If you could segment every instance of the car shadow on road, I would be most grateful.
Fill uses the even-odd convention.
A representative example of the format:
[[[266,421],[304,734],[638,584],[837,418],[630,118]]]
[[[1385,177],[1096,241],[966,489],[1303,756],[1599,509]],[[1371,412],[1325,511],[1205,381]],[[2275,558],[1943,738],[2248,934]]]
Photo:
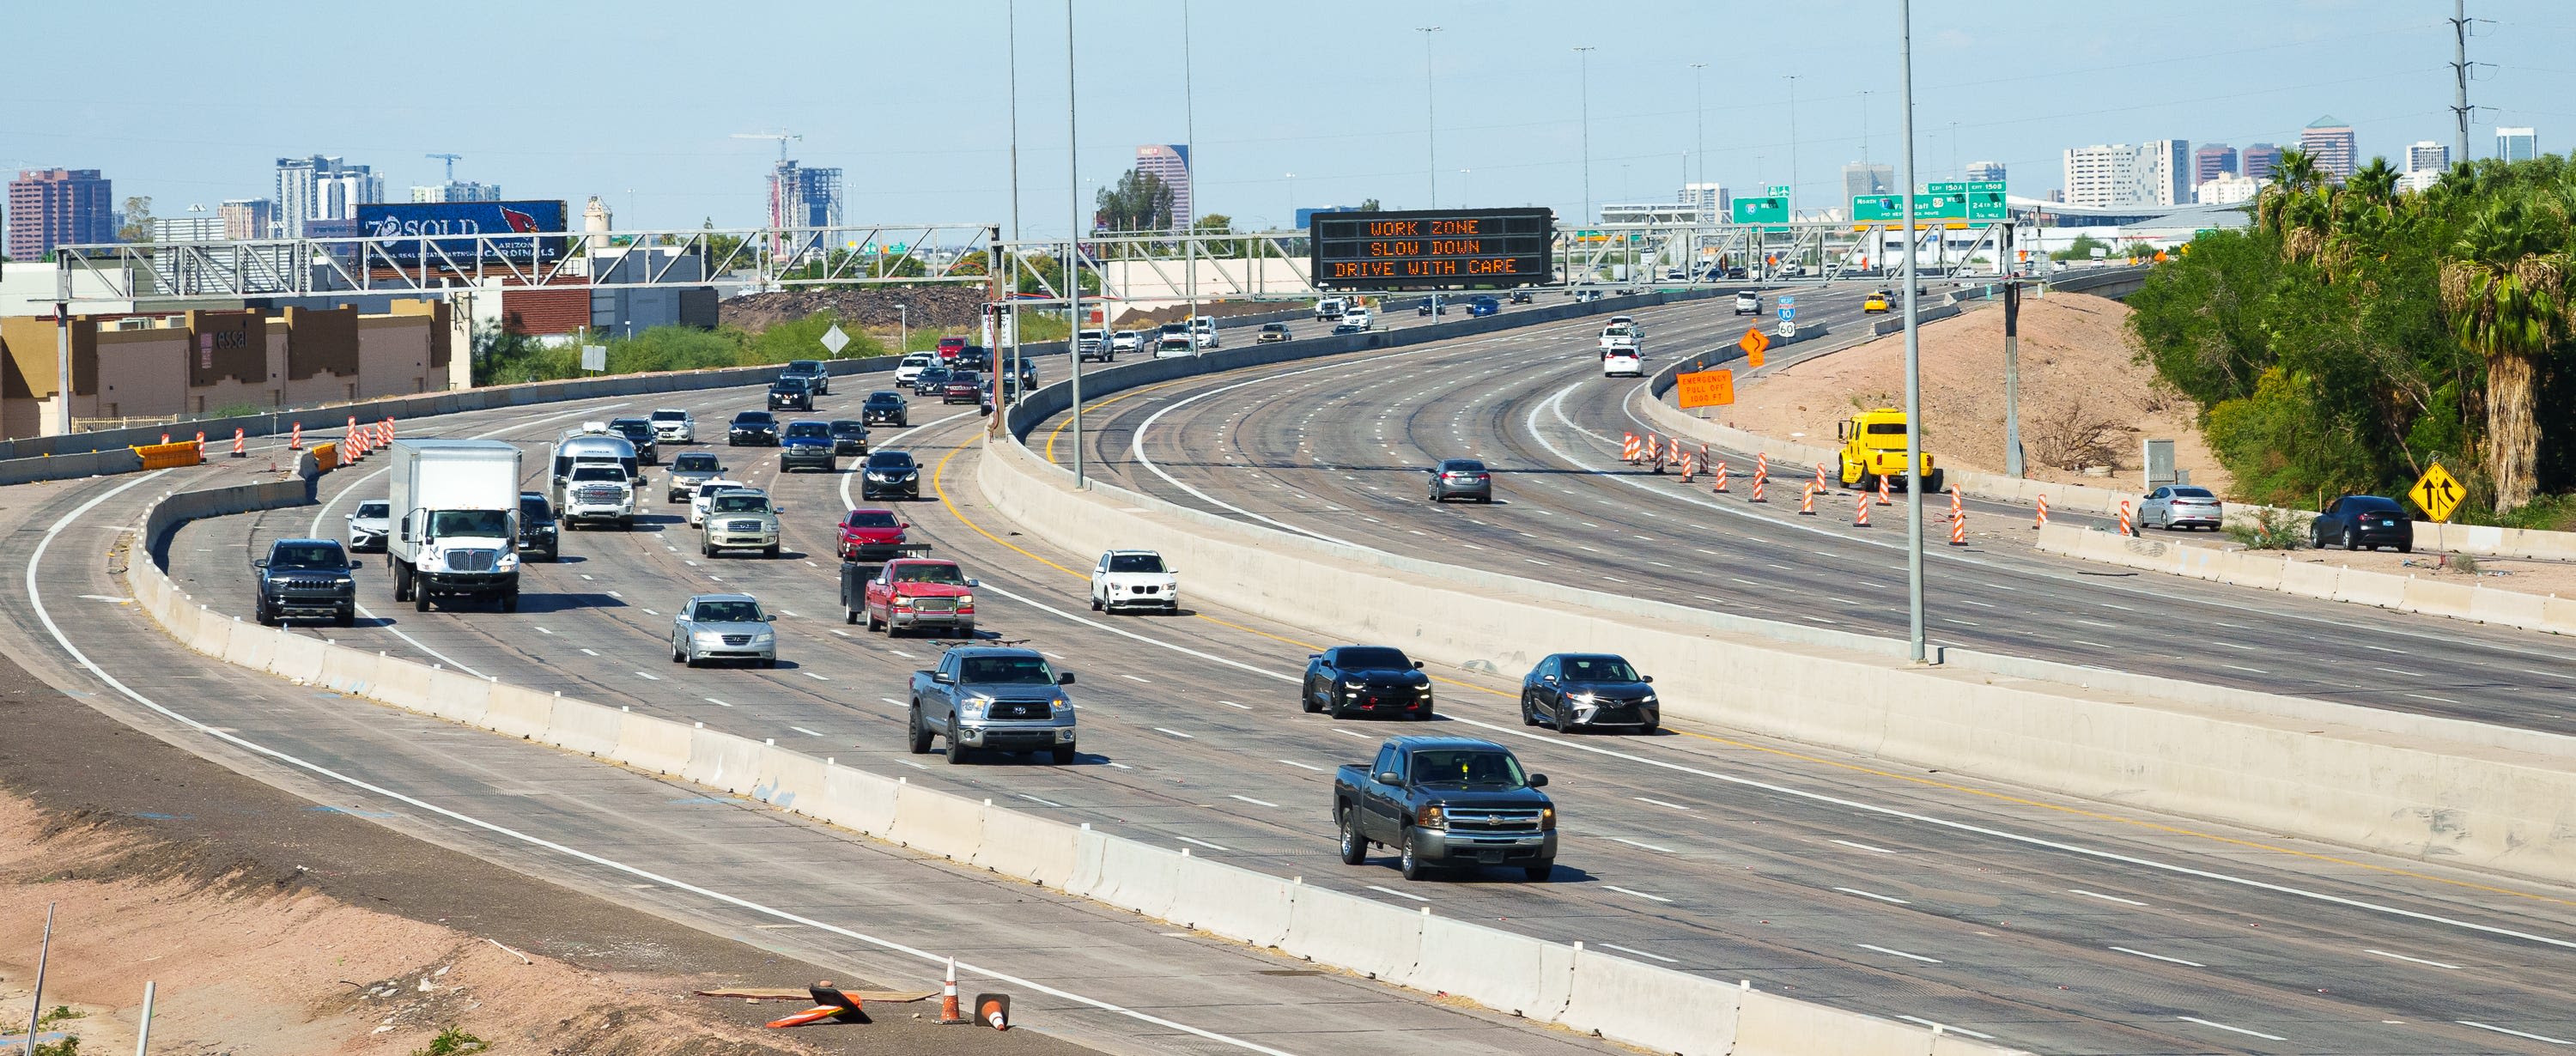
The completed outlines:
[[[540,614],[591,609],[626,607],[628,603],[620,598],[601,593],[562,593],[521,591],[518,611],[520,615]]]

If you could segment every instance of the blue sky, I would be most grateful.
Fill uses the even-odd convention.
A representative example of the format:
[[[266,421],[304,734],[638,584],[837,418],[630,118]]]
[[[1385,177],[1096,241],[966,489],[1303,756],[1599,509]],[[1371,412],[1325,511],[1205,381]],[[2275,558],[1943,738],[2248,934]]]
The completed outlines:
[[[757,224],[773,144],[732,134],[788,129],[795,158],[847,170],[853,223],[1010,220],[1004,1],[790,3],[630,0],[620,3],[164,2],[17,4],[7,45],[9,106],[0,111],[0,167],[100,167],[124,194],[151,194],[159,216],[269,191],[276,156],[323,153],[374,165],[394,191],[441,177],[428,152],[461,152],[458,177],[500,183],[512,197],[610,200],[620,228]],[[1585,201],[1576,45],[1589,45],[1591,202],[1668,200],[1701,143],[1691,63],[1704,63],[1706,177],[1737,188],[1790,179],[1792,74],[1801,204],[1838,196],[1840,164],[1898,150],[1895,0],[1777,0],[1715,3],[1498,0],[1191,0],[1199,190],[1204,210],[1284,224],[1292,205],[1427,205],[1424,25],[1443,27],[1430,41],[1442,204],[1549,205],[1570,219]],[[2177,137],[2199,142],[2295,142],[2299,126],[2328,113],[2354,124],[2365,157],[2451,136],[2449,2],[1921,0],[1915,4],[1918,170],[1931,180],[1975,159],[2008,162],[2015,194],[2039,194],[2059,184],[2058,152],[2067,146]],[[1083,195],[1128,167],[1135,144],[1185,139],[1179,0],[1076,0]],[[2576,133],[2576,7],[2559,0],[2470,0],[2478,74],[2472,153],[2488,153],[2496,124],[2538,126],[2544,150],[2563,152]],[[1060,237],[1068,224],[1064,2],[1018,2],[1022,231]]]

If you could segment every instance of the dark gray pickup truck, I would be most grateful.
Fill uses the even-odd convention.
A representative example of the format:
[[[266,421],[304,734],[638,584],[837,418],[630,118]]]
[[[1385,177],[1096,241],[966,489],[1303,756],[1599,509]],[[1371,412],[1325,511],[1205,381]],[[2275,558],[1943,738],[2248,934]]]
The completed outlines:
[[[1404,878],[1416,881],[1435,866],[1520,866],[1531,881],[1543,881],[1550,875],[1557,848],[1556,815],[1551,799],[1537,790],[1548,783],[1544,774],[1527,774],[1508,748],[1483,740],[1447,737],[1397,737],[1384,742],[1372,764],[1339,766],[1332,789],[1341,857],[1346,864],[1364,864],[1370,845],[1397,849]]]

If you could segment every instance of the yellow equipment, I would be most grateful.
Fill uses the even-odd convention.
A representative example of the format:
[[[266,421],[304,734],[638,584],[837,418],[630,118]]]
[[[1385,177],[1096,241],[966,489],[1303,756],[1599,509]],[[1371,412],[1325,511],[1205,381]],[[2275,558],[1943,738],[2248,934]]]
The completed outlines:
[[[1863,491],[1875,491],[1883,477],[1892,489],[1903,490],[1909,485],[1904,472],[1907,437],[1906,416],[1900,409],[1880,408],[1855,413],[1837,427],[1838,438],[1844,443],[1839,454],[1841,484]],[[1943,472],[1935,468],[1933,455],[1928,450],[1923,452],[1919,469],[1928,493],[1943,492]]]

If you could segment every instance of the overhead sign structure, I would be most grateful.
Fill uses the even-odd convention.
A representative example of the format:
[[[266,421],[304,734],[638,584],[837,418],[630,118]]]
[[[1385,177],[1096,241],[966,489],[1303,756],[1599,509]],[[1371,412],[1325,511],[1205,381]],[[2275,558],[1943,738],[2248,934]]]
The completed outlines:
[[[1685,410],[1703,407],[1731,405],[1734,401],[1732,370],[1717,369],[1676,375],[1677,406]]]
[[[1737,223],[1771,223],[1786,224],[1789,219],[1789,201],[1783,188],[1782,193],[1761,197],[1739,197],[1732,200],[1733,219]]]
[[[355,231],[362,237],[384,240],[379,247],[384,257],[402,266],[454,266],[460,268],[499,263],[546,264],[560,260],[568,250],[566,203],[528,200],[430,203],[363,203],[356,207]]]
[[[1317,288],[1371,290],[1525,286],[1551,281],[1554,213],[1546,208],[1322,213],[1310,218],[1310,274]]]
[[[2466,496],[2465,490],[2456,479],[2437,463],[2430,466],[2408,492],[2408,498],[2435,523],[2446,523],[2457,509]]]
[[[1944,226],[1956,227],[1974,223],[2005,221],[2009,216],[2003,181],[1951,182],[1927,183],[1926,192],[1913,195],[1915,218],[1918,224],[1940,223]],[[1904,222],[1904,197],[1896,194],[1855,195],[1850,201],[1852,222],[1863,224],[1900,224]]]

